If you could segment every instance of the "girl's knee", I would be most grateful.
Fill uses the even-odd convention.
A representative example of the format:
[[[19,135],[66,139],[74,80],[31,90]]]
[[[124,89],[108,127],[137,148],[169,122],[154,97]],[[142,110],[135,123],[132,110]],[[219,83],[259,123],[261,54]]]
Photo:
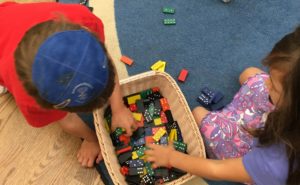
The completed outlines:
[[[209,112],[208,110],[202,107],[198,106],[199,107],[195,107],[192,112],[195,120],[198,125],[200,126],[201,123],[203,119]]]

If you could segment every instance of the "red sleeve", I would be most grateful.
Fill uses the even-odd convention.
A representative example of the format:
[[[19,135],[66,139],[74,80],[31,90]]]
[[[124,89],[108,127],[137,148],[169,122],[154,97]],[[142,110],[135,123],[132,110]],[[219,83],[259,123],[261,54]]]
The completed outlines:
[[[84,26],[88,27],[89,29],[97,35],[102,43],[105,43],[104,28],[102,21],[98,18],[99,17],[94,16],[94,20],[92,22],[88,23],[84,23]]]
[[[106,42],[105,41],[104,31],[104,27],[103,23],[100,18],[97,17],[97,16],[90,12],[90,10],[82,5],[75,4],[73,5],[68,5],[73,7],[70,9],[64,9],[62,13],[68,18],[71,22],[79,24],[86,27],[96,34],[99,38],[102,43]],[[78,14],[81,14],[81,16],[78,16]]]
[[[47,125],[53,122],[63,119],[67,114],[67,112],[61,111],[56,110],[44,109],[40,107],[28,106],[21,106],[19,105],[20,110],[23,114],[26,120],[31,126],[36,127],[42,127]]]

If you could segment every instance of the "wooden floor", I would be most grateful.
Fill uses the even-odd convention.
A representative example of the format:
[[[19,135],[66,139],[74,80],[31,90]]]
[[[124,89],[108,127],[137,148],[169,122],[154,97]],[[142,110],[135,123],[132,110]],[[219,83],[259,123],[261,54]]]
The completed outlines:
[[[63,185],[68,184],[89,185],[96,184],[101,184],[99,176],[96,170],[83,168],[79,165],[76,159],[76,153],[81,142],[80,139],[71,136],[65,133],[55,124],[42,128],[37,129],[29,126],[26,122],[16,106],[12,97],[8,94],[0,97],[0,184],[3,185],[5,184],[10,185],[35,184],[39,185],[43,184],[59,184]]]

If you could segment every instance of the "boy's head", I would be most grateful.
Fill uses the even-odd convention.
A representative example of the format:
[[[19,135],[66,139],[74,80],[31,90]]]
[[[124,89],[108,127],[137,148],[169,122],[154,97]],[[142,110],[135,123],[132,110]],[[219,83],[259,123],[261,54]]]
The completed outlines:
[[[74,24],[64,21],[48,21],[37,25],[27,31],[25,35],[15,51],[15,60],[17,73],[25,88],[30,95],[34,97],[39,104],[45,108],[67,110],[65,111],[79,112],[90,111],[105,104],[112,93],[114,86],[114,78],[115,74],[113,66],[104,46],[94,34],[79,25]]]

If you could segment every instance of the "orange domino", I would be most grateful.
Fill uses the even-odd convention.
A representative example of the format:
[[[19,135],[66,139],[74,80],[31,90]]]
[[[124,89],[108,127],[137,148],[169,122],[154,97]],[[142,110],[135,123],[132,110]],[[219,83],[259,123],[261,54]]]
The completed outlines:
[[[120,60],[124,63],[128,65],[132,65],[133,64],[133,60],[132,59],[128,57],[123,55]]]
[[[160,101],[161,106],[163,111],[170,110],[170,107],[166,98],[161,98]]]

